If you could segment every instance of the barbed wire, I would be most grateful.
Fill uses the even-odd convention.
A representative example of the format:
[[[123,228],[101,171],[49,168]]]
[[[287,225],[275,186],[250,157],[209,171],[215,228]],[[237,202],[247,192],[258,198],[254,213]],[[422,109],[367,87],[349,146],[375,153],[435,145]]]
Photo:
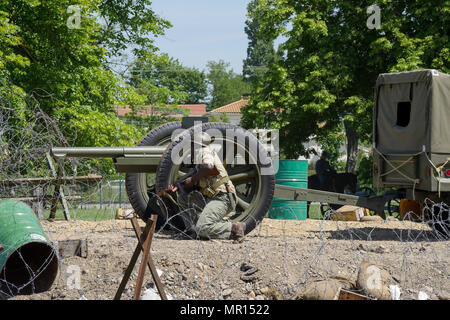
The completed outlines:
[[[426,221],[414,222],[412,212],[401,220],[392,219],[368,222],[332,220],[341,213],[329,209],[320,219],[295,220],[296,214],[287,206],[279,214],[280,220],[266,218],[239,244],[233,244],[231,240],[203,239],[193,233],[195,222],[207,201],[201,194],[192,194],[165,222],[155,235],[152,245],[152,255],[168,293],[175,299],[284,299],[335,298],[339,287],[373,298],[380,298],[381,292],[391,286],[401,288],[400,299],[418,299],[419,292],[424,292],[432,299],[448,299],[449,276],[448,204],[425,200],[422,213]],[[25,179],[34,177],[51,178],[52,174],[47,163],[46,154],[52,146],[71,145],[72,141],[64,137],[56,122],[40,110],[38,105],[30,106],[30,113],[23,122],[19,122],[8,105],[1,105],[0,115],[1,151],[0,164],[0,198],[37,198],[44,206],[40,223],[54,250],[41,255],[37,266],[24,249],[17,248],[17,260],[23,266],[21,283],[9,281],[5,276],[13,267],[5,263],[0,274],[0,293],[7,299],[112,299],[135,247],[136,240],[129,221],[118,216],[120,210],[134,212],[125,196],[125,186],[121,176],[118,180],[105,177],[92,183],[76,181],[75,177],[82,172],[101,174],[101,166],[86,160],[66,160],[62,167],[62,176],[73,177],[62,184],[67,197],[81,196],[76,200],[68,200],[72,221],[65,221],[60,208],[54,222],[48,221],[50,199],[33,193],[39,188],[48,196],[53,191],[54,181],[45,181],[33,184]],[[65,257],[60,254],[56,242],[66,239],[87,239],[88,251],[87,257],[71,256]],[[37,286],[43,272],[57,256],[60,272],[49,290],[38,293]],[[148,273],[145,277],[146,293],[156,291]],[[132,297],[134,282],[130,281],[124,294],[125,299]],[[180,217],[191,227],[183,229],[174,221]],[[12,243],[0,251],[0,255],[15,247],[18,243]],[[378,291],[368,287],[372,284],[381,286]],[[131,280],[136,280],[138,270],[134,270]],[[363,270],[365,260],[371,265]],[[22,295],[28,290],[31,295]],[[370,283],[371,276],[376,279]]]

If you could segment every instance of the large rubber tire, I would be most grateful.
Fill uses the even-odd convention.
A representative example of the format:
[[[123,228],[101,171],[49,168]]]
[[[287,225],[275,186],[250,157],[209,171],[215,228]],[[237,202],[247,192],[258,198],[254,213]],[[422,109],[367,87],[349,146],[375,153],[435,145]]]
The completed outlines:
[[[141,219],[145,221],[147,220],[152,212],[159,213],[159,209],[155,199],[151,200],[148,195],[147,191],[154,191],[154,187],[148,181],[148,174],[144,173],[127,173],[125,176],[125,184],[128,197],[133,208]],[[138,142],[137,146],[146,146],[169,145],[171,142],[171,137],[173,132],[182,128],[181,122],[169,122],[158,127],[150,131]],[[158,231],[166,222],[164,218],[159,214],[157,224]]]
[[[265,216],[271,205],[274,193],[275,181],[271,161],[266,152],[259,152],[258,162],[248,165],[225,165],[231,180],[241,174],[239,182],[235,186],[238,191],[239,203],[239,208],[234,215],[230,217],[230,221],[235,222],[240,221],[246,223],[246,234],[253,230]],[[245,146],[240,144],[244,149],[247,157],[252,155],[248,146],[257,145],[258,150],[264,150],[263,146],[253,134],[239,127],[230,124],[213,122],[215,123],[205,123],[192,128],[185,134],[177,137],[168,147],[165,151],[161,159],[156,175],[155,185],[157,192],[164,189],[179,178],[180,174],[179,170],[180,166],[173,163],[171,155],[173,149],[185,139],[190,138],[194,135],[194,130],[200,126],[202,131],[210,133],[212,131],[220,132],[223,137],[226,137],[226,130],[232,130],[238,139],[231,141],[236,148],[238,141],[245,141]],[[214,136],[214,140],[213,144],[220,145],[221,141]],[[242,173],[247,173],[250,172],[246,179],[242,179]],[[247,192],[240,192],[241,188],[244,184]],[[263,169],[264,175],[260,174]],[[267,172],[271,172],[271,174],[266,174]],[[223,138],[222,142],[227,139]]]

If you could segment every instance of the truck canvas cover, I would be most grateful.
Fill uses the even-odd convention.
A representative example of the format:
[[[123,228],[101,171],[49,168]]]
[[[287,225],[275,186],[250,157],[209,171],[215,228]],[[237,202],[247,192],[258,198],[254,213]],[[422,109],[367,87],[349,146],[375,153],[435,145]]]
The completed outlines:
[[[397,153],[407,153],[411,154],[423,151],[423,145],[426,152],[450,154],[450,75],[433,70],[422,70],[407,72],[380,74],[376,82],[374,114],[374,145],[382,154]]]

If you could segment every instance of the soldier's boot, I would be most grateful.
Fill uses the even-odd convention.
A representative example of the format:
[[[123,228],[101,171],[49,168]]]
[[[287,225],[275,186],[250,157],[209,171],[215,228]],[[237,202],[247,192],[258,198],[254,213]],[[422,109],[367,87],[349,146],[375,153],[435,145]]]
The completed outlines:
[[[245,230],[246,226],[244,222],[238,222],[236,223],[232,223],[231,234],[230,239],[235,241],[232,242],[234,243],[241,243],[244,239],[245,234]]]

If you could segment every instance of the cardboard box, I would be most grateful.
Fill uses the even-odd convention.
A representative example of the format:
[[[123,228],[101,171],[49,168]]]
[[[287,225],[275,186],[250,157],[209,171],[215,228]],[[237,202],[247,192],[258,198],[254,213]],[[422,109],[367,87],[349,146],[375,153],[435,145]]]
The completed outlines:
[[[336,210],[336,213],[331,214],[331,216],[332,220],[339,221],[359,221],[361,217],[363,217],[365,212],[364,208],[355,206],[345,205],[344,206]]]

